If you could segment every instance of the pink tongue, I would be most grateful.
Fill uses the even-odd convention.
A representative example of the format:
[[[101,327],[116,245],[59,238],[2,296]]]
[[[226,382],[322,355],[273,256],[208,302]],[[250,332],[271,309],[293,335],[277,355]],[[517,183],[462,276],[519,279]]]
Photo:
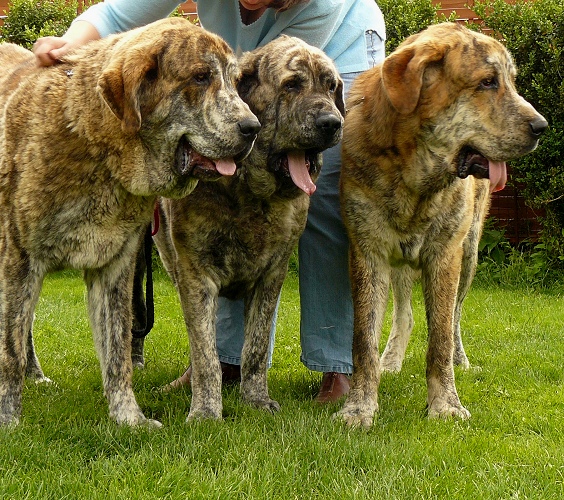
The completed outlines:
[[[305,151],[296,150],[288,153],[287,157],[288,161],[290,175],[295,185],[305,192],[306,194],[311,195],[315,192],[316,188],[315,184],[311,180],[305,159]]]
[[[236,166],[234,161],[231,157],[226,159],[223,159],[215,161],[216,168],[219,173],[226,176],[230,176],[235,174],[236,170]]]
[[[489,161],[489,171],[490,189],[490,193],[501,191],[505,186],[507,178],[506,162],[497,162]]]

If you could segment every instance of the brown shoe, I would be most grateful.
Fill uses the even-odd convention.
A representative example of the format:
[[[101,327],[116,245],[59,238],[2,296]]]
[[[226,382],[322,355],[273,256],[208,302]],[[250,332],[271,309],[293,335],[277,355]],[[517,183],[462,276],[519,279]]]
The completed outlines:
[[[318,395],[314,399],[315,402],[322,404],[336,402],[348,393],[350,388],[349,379],[347,375],[335,372],[328,372],[323,374],[321,385]]]
[[[237,383],[241,381],[240,366],[221,362],[222,384],[227,385]],[[190,386],[191,384],[192,367],[190,365],[182,375],[162,388],[162,392],[168,392],[186,386]]]

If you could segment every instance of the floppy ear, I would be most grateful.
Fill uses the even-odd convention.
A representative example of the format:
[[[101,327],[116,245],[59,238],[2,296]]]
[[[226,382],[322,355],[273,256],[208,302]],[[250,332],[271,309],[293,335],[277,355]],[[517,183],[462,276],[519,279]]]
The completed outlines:
[[[382,68],[382,80],[386,94],[394,108],[401,114],[409,114],[414,111],[418,103],[423,83],[423,76],[429,63],[439,61],[444,57],[446,47],[429,44],[419,44],[415,45],[407,45],[398,49],[385,59]]]
[[[337,108],[343,117],[344,117],[346,112],[345,110],[344,89],[343,82],[339,77],[337,88],[335,92],[335,104]]]
[[[243,56],[240,60],[240,66],[242,75],[237,85],[237,90],[240,97],[246,102],[248,98],[259,85],[259,79],[258,72],[260,60],[262,56],[253,56],[249,55]]]
[[[154,54],[148,53],[143,50],[129,52],[126,57],[115,60],[111,60],[109,65],[104,70],[98,80],[98,90],[114,114],[122,123],[122,129],[127,135],[132,135],[139,131],[141,124],[141,117],[139,95],[141,86],[146,76],[149,72],[158,68],[157,58]]]

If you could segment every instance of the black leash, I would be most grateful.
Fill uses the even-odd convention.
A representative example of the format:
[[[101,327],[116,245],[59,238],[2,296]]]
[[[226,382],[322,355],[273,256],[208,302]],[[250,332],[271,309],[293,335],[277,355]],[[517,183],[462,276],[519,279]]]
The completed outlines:
[[[133,293],[133,318],[132,335],[136,338],[144,338],[151,330],[154,324],[154,304],[153,287],[152,264],[152,249],[153,241],[152,237],[153,231],[150,224],[145,233],[143,244],[138,253],[135,269]],[[143,280],[146,273],[145,295],[143,292]]]

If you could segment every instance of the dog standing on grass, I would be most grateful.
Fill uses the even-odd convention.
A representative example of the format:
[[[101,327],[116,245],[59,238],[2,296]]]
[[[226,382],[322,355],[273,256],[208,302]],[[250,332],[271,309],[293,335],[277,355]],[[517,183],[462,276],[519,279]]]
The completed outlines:
[[[296,38],[282,36],[263,47],[242,55],[240,62],[242,78],[238,86],[240,95],[263,125],[252,151],[240,164],[236,175],[211,183],[200,183],[191,195],[179,200],[162,199],[160,204],[161,228],[155,239],[161,258],[179,293],[190,342],[192,401],[188,418],[222,418],[222,408],[220,364],[215,344],[218,296],[244,300],[245,335],[241,364],[241,394],[244,401],[267,411],[278,411],[279,404],[270,398],[267,385],[267,366],[270,331],[277,302],[287,271],[288,261],[305,227],[310,196],[315,190],[315,182],[321,167],[322,151],[338,143],[341,138],[344,109],[342,81],[332,61],[321,51]]]
[[[415,270],[420,270],[428,325],[427,376],[427,404],[429,417],[469,417],[470,413],[461,404],[455,387],[453,364],[453,327],[457,297],[463,299],[473,277],[478,243],[489,202],[489,191],[502,188],[506,177],[505,161],[517,158],[533,150],[547,125],[546,120],[516,92],[514,83],[515,69],[510,55],[503,45],[492,38],[452,23],[438,24],[408,38],[380,65],[360,76],[351,89],[343,139],[343,161],[341,181],[343,215],[350,239],[350,268],[354,307],[353,373],[350,392],[342,409],[336,415],[350,425],[371,426],[378,407],[377,398],[380,375],[379,341],[391,281],[394,294],[403,305],[395,314],[396,332],[391,337],[385,360],[388,365],[397,362],[394,357],[399,351],[402,360],[410,331],[409,300]]]
[[[190,193],[199,179],[213,179],[235,173],[235,162],[249,153],[261,124],[238,96],[235,84],[240,75],[235,55],[223,40],[180,18],[161,20],[145,27],[90,43],[65,57],[62,63],[48,68],[37,68],[34,54],[12,44],[0,45],[0,60],[3,70],[0,80],[0,368],[0,424],[16,424],[20,417],[24,375],[43,376],[34,352],[31,334],[34,311],[46,272],[68,267],[83,269],[88,295],[88,310],[102,373],[104,392],[108,400],[110,417],[121,424],[161,424],[144,416],[132,392],[131,336],[133,271],[141,237],[152,216],[157,196],[181,197]]]

